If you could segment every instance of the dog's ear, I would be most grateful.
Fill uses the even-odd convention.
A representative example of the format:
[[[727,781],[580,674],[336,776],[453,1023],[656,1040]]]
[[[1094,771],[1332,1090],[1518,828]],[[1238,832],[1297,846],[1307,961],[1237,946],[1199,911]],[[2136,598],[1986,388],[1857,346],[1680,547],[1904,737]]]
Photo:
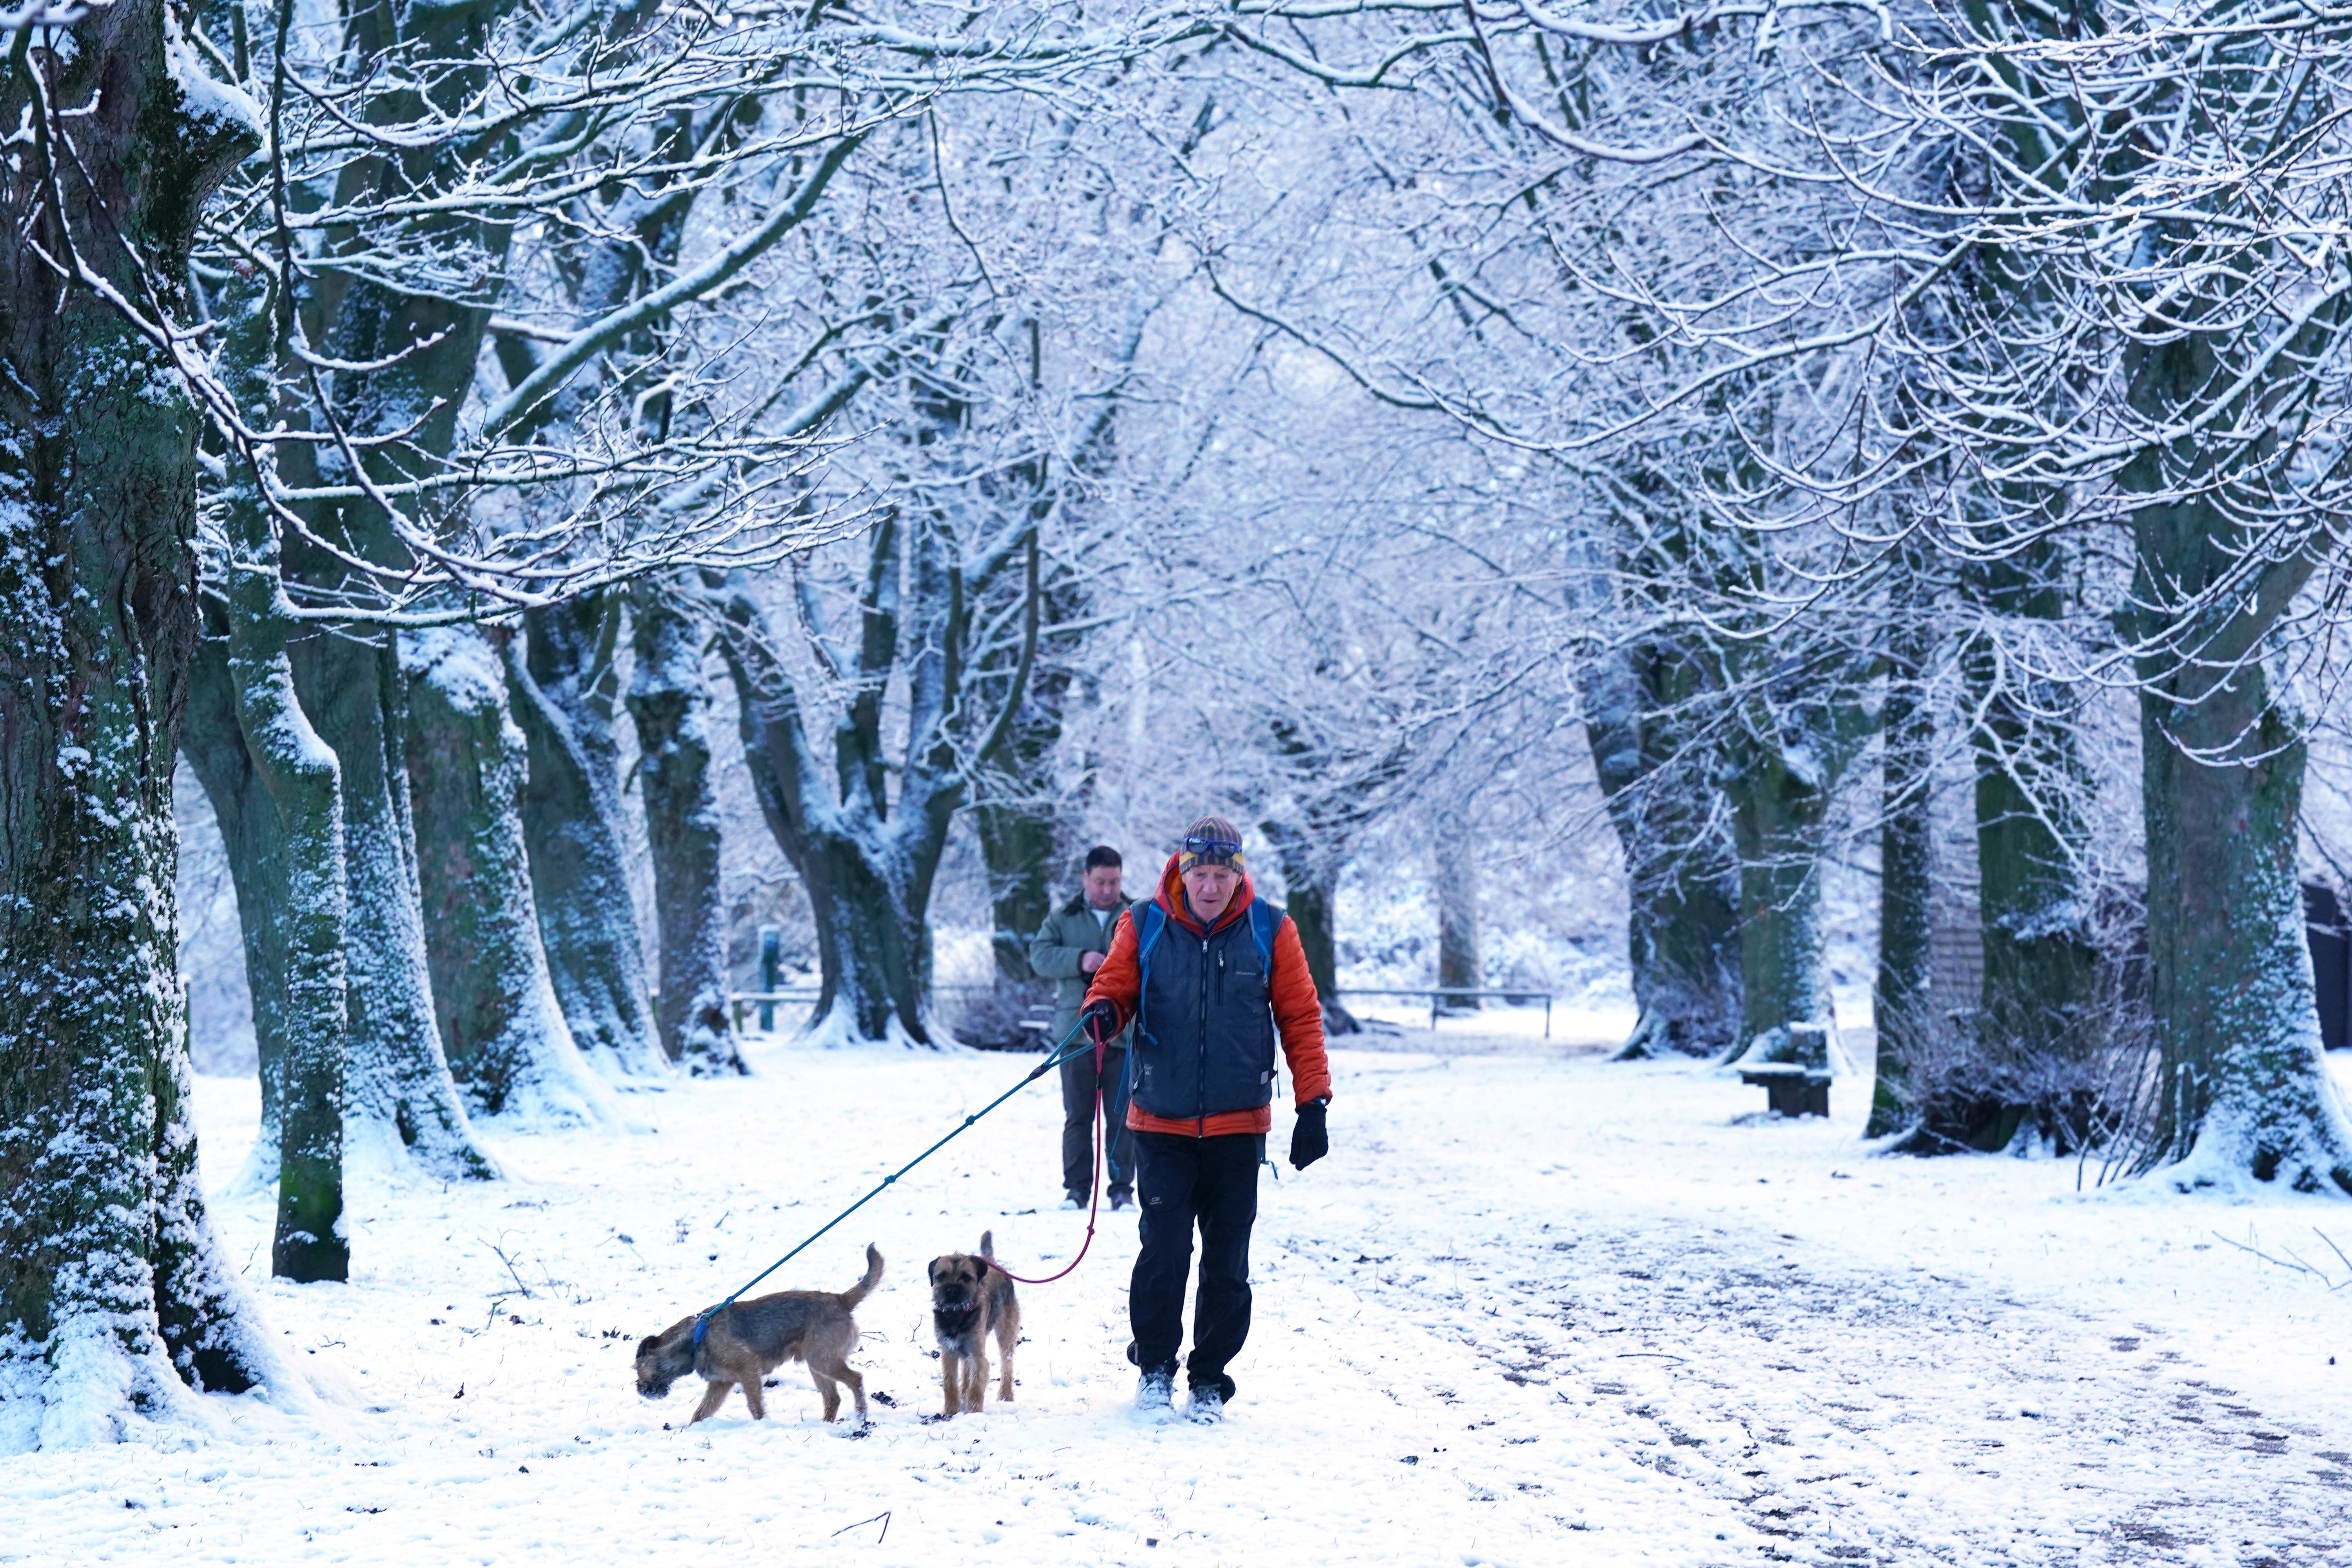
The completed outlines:
[[[942,1258],[933,1259],[928,1266],[927,1272],[930,1282],[935,1285],[940,1282],[941,1268],[946,1260]]]
[[[656,1350],[659,1344],[659,1335],[647,1335],[637,1345],[636,1355],[641,1358]]]

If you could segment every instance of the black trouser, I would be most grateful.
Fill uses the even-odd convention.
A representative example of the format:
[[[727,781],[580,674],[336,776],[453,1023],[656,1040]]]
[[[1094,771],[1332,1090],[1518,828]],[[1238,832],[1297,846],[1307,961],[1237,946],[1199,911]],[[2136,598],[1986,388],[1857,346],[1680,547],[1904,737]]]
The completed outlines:
[[[1138,1363],[1147,1370],[1174,1363],[1182,1340],[1181,1307],[1196,1222],[1201,1234],[1202,1256],[1188,1380],[1195,1385],[1215,1382],[1242,1347],[1250,1326],[1252,1297],[1248,1278],[1248,1243],[1256,1211],[1257,1171],[1265,1151],[1264,1134],[1240,1134],[1203,1138],[1152,1132],[1136,1132],[1140,1245],[1130,1285],[1130,1315]]]
[[[1092,1190],[1094,1151],[1093,1120],[1097,1078],[1092,1050],[1087,1050],[1060,1065],[1065,1116],[1062,1142],[1062,1162],[1066,1192],[1083,1200]],[[1127,1102],[1126,1050],[1113,1049],[1106,1052],[1101,1075],[1109,1191],[1121,1194],[1132,1190],[1133,1133],[1126,1128]]]

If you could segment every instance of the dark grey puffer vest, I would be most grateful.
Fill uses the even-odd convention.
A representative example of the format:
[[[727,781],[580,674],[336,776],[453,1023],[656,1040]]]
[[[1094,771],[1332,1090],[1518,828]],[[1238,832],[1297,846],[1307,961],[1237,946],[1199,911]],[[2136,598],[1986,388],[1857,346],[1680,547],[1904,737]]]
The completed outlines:
[[[1270,1002],[1270,958],[1274,936],[1285,916],[1277,907],[1255,900],[1244,915],[1201,937],[1169,917],[1159,905],[1139,906],[1139,952],[1143,981],[1132,1044],[1133,1100],[1150,1114],[1175,1121],[1266,1107],[1272,1100],[1277,1037]],[[1160,929],[1145,931],[1145,921]]]

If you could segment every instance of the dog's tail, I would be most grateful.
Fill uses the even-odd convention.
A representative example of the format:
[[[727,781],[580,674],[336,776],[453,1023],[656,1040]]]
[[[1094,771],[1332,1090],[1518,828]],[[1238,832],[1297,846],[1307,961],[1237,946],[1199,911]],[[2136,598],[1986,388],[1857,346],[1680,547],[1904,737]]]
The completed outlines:
[[[842,1293],[844,1306],[853,1309],[873,1290],[881,1278],[884,1270],[884,1259],[876,1247],[869,1243],[866,1254],[867,1267],[865,1275],[857,1284]]]
[[[995,1261],[992,1247],[992,1231],[984,1231],[980,1242],[979,1256],[992,1263]]]

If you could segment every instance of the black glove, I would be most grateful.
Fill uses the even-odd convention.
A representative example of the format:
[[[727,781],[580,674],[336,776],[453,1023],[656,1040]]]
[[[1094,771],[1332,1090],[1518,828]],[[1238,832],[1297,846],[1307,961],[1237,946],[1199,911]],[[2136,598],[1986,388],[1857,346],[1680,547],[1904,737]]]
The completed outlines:
[[[1326,1121],[1327,1101],[1318,1099],[1298,1106],[1290,1150],[1290,1160],[1296,1169],[1302,1169],[1328,1154],[1329,1146]]]
[[[1107,1046],[1118,1035],[1120,1025],[1118,1008],[1107,998],[1097,998],[1087,1005],[1081,1013],[1080,1028],[1085,1037],[1097,1047]]]

